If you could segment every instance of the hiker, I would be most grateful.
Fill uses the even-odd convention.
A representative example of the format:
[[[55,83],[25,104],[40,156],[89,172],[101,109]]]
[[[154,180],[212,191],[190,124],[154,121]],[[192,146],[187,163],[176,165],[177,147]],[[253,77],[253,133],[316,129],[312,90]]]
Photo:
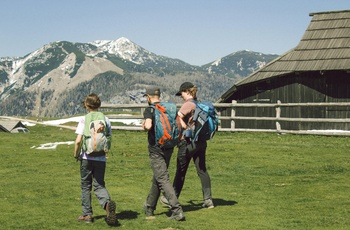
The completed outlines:
[[[184,82],[180,87],[179,91],[176,94],[176,96],[181,96],[184,101],[185,101],[178,112],[178,118],[182,128],[182,132],[179,144],[178,143],[177,166],[176,173],[174,179],[173,184],[175,191],[177,197],[179,197],[183,187],[187,170],[191,159],[193,159],[196,169],[198,175],[200,179],[201,183],[204,201],[202,205],[203,208],[214,208],[212,197],[211,188],[211,182],[210,177],[207,171],[206,164],[206,152],[207,144],[206,140],[198,140],[196,143],[196,151],[190,155],[188,149],[188,143],[185,137],[186,130],[190,130],[190,126],[193,125],[192,120],[196,106],[197,97],[196,96],[197,89],[195,85],[190,82]],[[169,205],[168,198],[167,200],[163,195],[160,199],[161,203],[167,206]]]
[[[112,226],[117,224],[117,217],[115,212],[116,208],[116,204],[110,197],[105,185],[106,155],[110,146],[104,147],[102,151],[98,154],[88,154],[89,150],[84,148],[84,143],[86,136],[86,132],[94,131],[96,127],[87,121],[93,117],[102,117],[103,121],[98,121],[97,124],[105,123],[105,125],[99,126],[98,133],[105,130],[107,135],[111,136],[111,125],[109,119],[102,114],[98,110],[101,105],[101,102],[99,98],[96,94],[90,94],[84,98],[83,106],[88,110],[88,114],[82,118],[79,122],[75,132],[77,135],[75,143],[74,157],[80,161],[81,188],[82,192],[81,196],[82,204],[82,214],[78,219],[79,222],[93,223],[93,212],[91,204],[91,195],[92,185],[94,188],[94,192],[100,204],[106,211],[106,220],[107,224]]]
[[[160,147],[156,141],[155,126],[156,123],[155,118],[155,108],[156,104],[160,103],[160,89],[156,87],[148,87],[144,96],[147,96],[148,103],[150,106],[146,108],[143,114],[144,118],[142,125],[143,129],[148,132],[148,147],[149,155],[151,166],[153,172],[152,183],[148,196],[144,205],[144,209],[146,217],[146,219],[155,219],[154,213],[161,192],[161,190],[168,201],[169,199],[169,204],[172,214],[168,219],[171,220],[183,221],[185,218],[182,208],[177,198],[169,177],[168,168],[173,151],[175,147],[167,148],[169,149]],[[176,116],[176,110],[175,113]]]

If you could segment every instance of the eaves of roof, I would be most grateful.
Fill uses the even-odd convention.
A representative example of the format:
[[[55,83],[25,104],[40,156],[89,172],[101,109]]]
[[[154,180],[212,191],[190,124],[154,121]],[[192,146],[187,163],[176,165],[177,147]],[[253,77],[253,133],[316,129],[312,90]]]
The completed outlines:
[[[280,77],[293,72],[316,71],[339,70],[350,70],[350,10],[344,10],[342,11],[334,11],[311,13],[312,19],[299,44],[294,48],[280,56],[252,74],[238,82],[226,92],[224,93],[219,101],[223,101],[227,98],[238,88],[243,85],[264,80],[273,77]]]

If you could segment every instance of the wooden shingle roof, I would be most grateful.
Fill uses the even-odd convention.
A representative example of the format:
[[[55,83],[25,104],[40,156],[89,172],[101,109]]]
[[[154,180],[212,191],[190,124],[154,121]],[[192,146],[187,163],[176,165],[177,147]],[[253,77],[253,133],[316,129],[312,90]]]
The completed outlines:
[[[6,120],[0,120],[0,132],[11,132],[15,129],[19,127],[27,128],[21,123],[23,122],[18,121]]]
[[[311,71],[344,70],[350,70],[350,10],[346,10],[342,11],[335,11],[314,13],[310,13],[312,19],[301,40],[295,48],[287,52],[241,81],[235,84],[237,86],[273,77],[285,75],[292,72]]]

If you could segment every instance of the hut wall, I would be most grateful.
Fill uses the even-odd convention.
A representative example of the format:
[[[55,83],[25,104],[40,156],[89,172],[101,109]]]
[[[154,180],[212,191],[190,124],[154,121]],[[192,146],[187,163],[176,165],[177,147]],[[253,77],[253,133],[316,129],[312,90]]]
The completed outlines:
[[[282,77],[274,78],[240,87],[231,97],[229,101],[235,100],[239,103],[271,103],[275,104],[279,100],[283,103],[301,103],[340,102],[350,102],[350,75],[344,71],[334,71],[324,72],[314,71],[312,72],[305,72],[292,74]],[[281,117],[302,118],[346,118],[350,117],[349,107],[283,107]],[[298,122],[280,122],[282,129],[296,130],[325,129],[333,129],[350,130],[349,124],[343,123]],[[275,117],[276,113],[275,108],[237,108],[235,116]],[[276,129],[275,121],[258,121],[254,120],[250,121],[235,121],[236,128],[271,129]],[[231,122],[223,120],[222,127],[229,127]],[[230,116],[230,110],[221,112],[225,116]]]

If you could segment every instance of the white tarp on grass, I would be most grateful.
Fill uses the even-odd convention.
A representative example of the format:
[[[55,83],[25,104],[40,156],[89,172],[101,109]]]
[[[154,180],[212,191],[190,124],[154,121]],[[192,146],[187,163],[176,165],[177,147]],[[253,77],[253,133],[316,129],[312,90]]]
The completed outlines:
[[[56,120],[44,121],[43,124],[50,124],[57,125],[64,124],[70,122],[79,122],[81,118],[81,116],[77,116],[79,117],[75,117],[69,118]],[[135,125],[141,125],[142,121],[141,119],[109,119],[111,123],[112,122],[120,122],[125,124],[128,125],[134,124]],[[123,116],[128,116],[124,114],[123,114]]]
[[[51,149],[56,149],[58,145],[64,144],[69,145],[71,145],[75,143],[74,141],[68,141],[66,142],[58,142],[48,143],[42,144],[38,147],[34,146],[31,147],[31,149],[35,148],[36,149],[44,150]]]
[[[70,118],[55,120],[45,121],[41,123],[45,124],[59,125],[64,124],[70,122],[76,122],[78,123],[82,117],[83,116],[77,116],[79,117],[74,117]],[[74,141],[70,141],[66,142],[60,142],[48,143],[42,144],[38,147],[34,146],[30,148],[33,148],[43,150],[52,149],[56,149],[58,145],[63,144],[71,145],[74,144]],[[111,122],[120,122],[129,125],[133,124],[134,125],[141,125],[142,120],[140,119],[110,119]],[[24,124],[28,126],[34,126],[35,124],[28,122],[21,122]]]

